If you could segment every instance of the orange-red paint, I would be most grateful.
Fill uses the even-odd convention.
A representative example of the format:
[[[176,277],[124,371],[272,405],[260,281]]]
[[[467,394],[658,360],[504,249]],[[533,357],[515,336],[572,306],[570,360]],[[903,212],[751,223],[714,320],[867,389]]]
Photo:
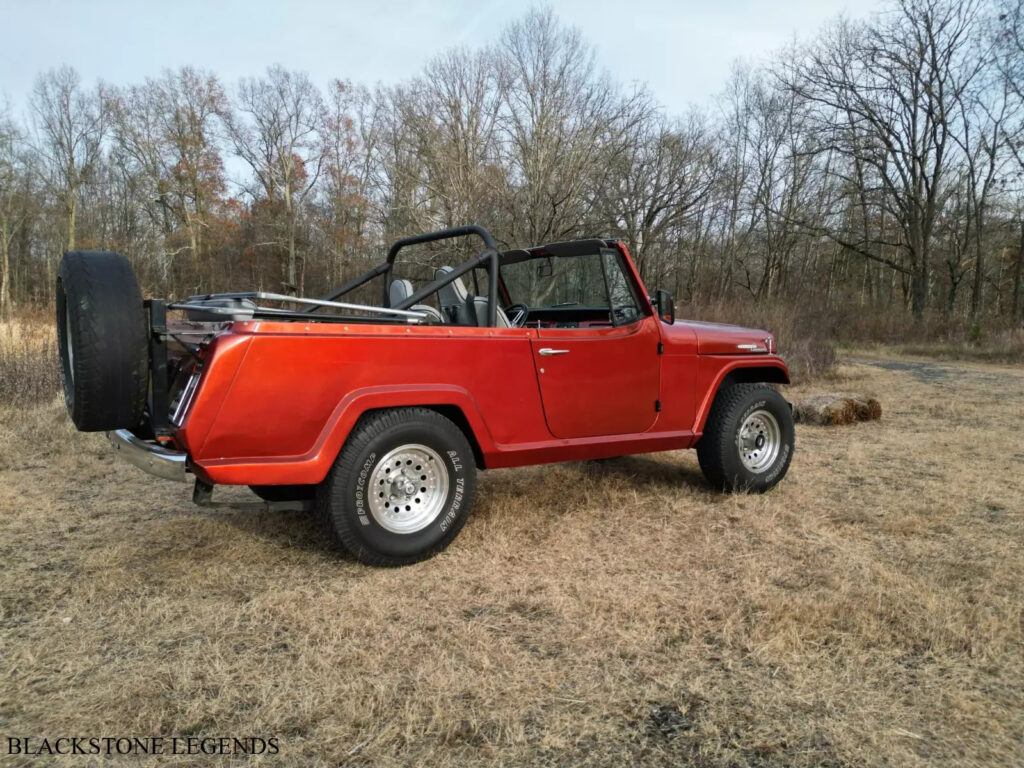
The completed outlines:
[[[688,448],[698,439],[715,391],[725,375],[739,367],[775,368],[788,381],[786,365],[778,355],[743,352],[737,344],[763,344],[769,334],[758,330],[685,322],[669,325],[658,319],[625,248],[620,245],[643,305],[644,317],[629,326],[569,329],[490,328],[250,321],[232,323],[206,350],[203,376],[193,403],[173,442],[189,452],[193,471],[206,481],[224,484],[313,484],[323,480],[358,417],[370,409],[423,405],[459,408],[478,445],[485,468],[504,467]],[[543,348],[570,350],[565,355],[541,356]]]

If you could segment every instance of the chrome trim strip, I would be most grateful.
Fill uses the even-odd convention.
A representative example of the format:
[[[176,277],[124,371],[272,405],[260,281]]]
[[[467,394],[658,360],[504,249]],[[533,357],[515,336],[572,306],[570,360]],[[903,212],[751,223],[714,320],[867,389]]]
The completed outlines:
[[[191,405],[202,374],[202,371],[197,367],[191,374],[186,384],[184,391],[180,395],[177,405],[171,418],[171,423],[176,426],[180,427],[184,417]]]
[[[187,479],[187,454],[152,442],[142,440],[126,428],[105,432],[108,440],[119,455],[133,465],[151,474],[164,479],[179,481]]]
[[[258,291],[252,292],[213,294],[188,297],[186,301],[176,303],[173,308],[194,308],[217,312],[222,309],[228,311],[219,313],[235,313],[246,308],[209,306],[205,302],[210,300],[235,298],[242,299],[265,300],[370,312],[377,314],[384,314],[413,319],[423,319],[427,316],[422,312],[396,309],[367,305],[291,296],[282,294]]]

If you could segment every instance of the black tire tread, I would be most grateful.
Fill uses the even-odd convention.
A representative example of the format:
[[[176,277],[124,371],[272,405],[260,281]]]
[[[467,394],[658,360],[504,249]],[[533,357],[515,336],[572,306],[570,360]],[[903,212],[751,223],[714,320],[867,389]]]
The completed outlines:
[[[470,462],[463,498],[465,513],[458,516],[442,540],[431,547],[410,556],[388,555],[366,547],[356,534],[350,519],[345,515],[332,512],[331,500],[336,486],[358,470],[357,460],[365,448],[387,430],[406,424],[413,420],[427,421],[437,428],[449,432],[449,436],[462,444],[460,451],[464,459],[472,462],[473,452],[460,427],[436,411],[419,406],[372,411],[363,415],[354,427],[327,477],[318,489],[316,507],[329,537],[334,545],[363,563],[374,566],[395,567],[415,563],[426,559],[447,547],[465,525],[475,492],[474,467]]]
[[[727,423],[740,404],[752,394],[761,392],[770,393],[772,397],[778,396],[777,390],[767,384],[759,383],[741,383],[729,386],[716,394],[700,440],[696,446],[699,465],[706,479],[715,487],[726,490],[736,490],[735,484],[726,466],[726,458],[733,450],[733,432],[727,428]]]
[[[128,261],[121,255],[109,252],[74,251],[65,254],[60,266],[58,282],[58,299],[66,297],[67,312],[62,321],[69,324],[74,348],[73,383],[65,380],[65,395],[70,414],[77,428],[83,431],[98,431],[137,426],[143,416],[148,389],[148,324],[138,283]],[[61,320],[62,308],[58,306],[58,333],[62,335]]]

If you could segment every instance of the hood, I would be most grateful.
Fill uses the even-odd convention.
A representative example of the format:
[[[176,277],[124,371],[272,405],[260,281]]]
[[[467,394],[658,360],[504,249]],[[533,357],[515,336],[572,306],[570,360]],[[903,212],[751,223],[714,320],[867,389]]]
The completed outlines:
[[[731,325],[693,321],[677,321],[676,325],[685,325],[696,334],[699,355],[725,355],[774,353],[776,349],[774,337],[766,331]]]

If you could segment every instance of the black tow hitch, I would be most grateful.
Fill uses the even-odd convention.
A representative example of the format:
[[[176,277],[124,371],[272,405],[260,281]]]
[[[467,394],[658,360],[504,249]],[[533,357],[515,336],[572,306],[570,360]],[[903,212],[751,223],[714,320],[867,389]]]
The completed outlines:
[[[212,501],[213,485],[196,477],[192,497],[192,502],[198,506],[205,507],[212,506]]]

